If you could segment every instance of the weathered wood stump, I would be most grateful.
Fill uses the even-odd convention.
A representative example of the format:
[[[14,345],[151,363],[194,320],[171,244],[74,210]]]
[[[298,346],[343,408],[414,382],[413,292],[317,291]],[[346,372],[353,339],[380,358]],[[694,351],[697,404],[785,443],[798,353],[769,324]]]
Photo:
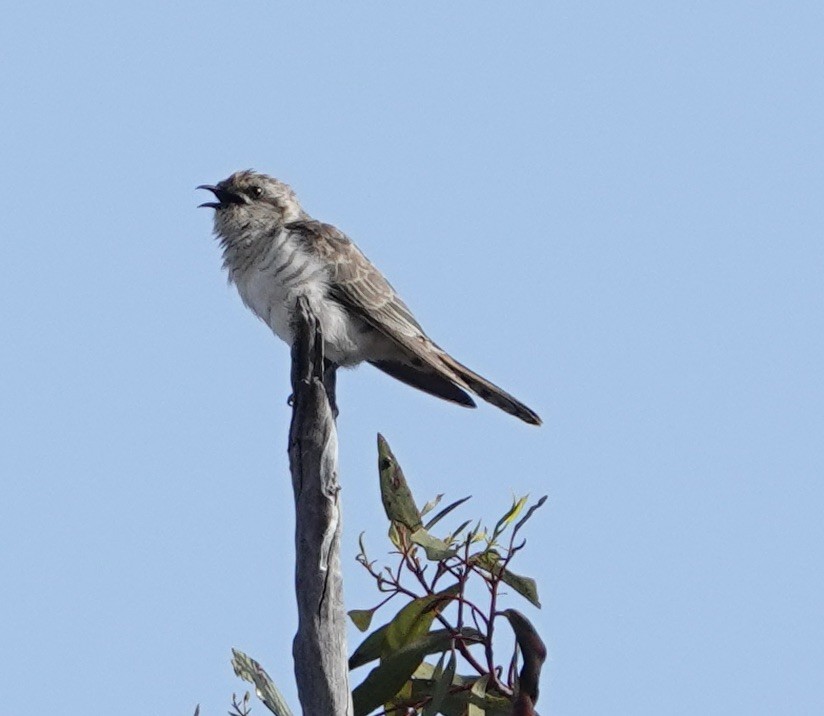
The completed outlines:
[[[334,369],[324,363],[322,336],[319,323],[304,299],[298,301],[292,357],[293,412],[289,436],[289,456],[296,511],[296,589],[299,623],[293,646],[294,665],[299,696],[303,712],[307,716],[347,716],[353,712],[348,677],[346,627],[340,559],[341,517],[339,494]]]

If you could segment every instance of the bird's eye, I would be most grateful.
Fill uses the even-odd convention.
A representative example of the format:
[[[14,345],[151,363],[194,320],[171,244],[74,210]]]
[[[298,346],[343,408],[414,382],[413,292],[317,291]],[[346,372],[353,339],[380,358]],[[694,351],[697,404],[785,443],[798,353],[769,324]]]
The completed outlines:
[[[256,198],[260,198],[262,196],[263,192],[262,188],[259,186],[251,186],[250,191],[251,195]]]

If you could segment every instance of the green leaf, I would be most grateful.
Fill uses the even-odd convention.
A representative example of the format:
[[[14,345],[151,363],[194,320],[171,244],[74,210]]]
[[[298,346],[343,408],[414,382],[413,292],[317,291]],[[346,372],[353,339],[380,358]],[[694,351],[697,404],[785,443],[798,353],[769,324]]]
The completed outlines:
[[[447,695],[449,689],[452,684],[456,668],[456,659],[455,652],[453,651],[445,669],[439,674],[439,668],[436,669],[434,679],[434,687],[432,693],[432,698],[422,712],[422,716],[436,716],[438,713]],[[442,664],[444,654],[439,662],[438,667]]]
[[[389,528],[388,533],[388,537],[390,541],[395,548],[399,550],[402,548],[402,545],[398,528],[398,523],[392,521]],[[392,571],[387,569],[387,571]]]
[[[365,632],[369,627],[375,611],[374,607],[373,609],[363,610],[349,610],[348,615],[357,628],[362,632]]]
[[[489,679],[489,674],[485,674],[475,682],[470,692],[471,696],[485,701],[487,684]],[[486,709],[478,705],[476,699],[471,699],[469,705],[467,712],[467,716],[484,716]]]
[[[431,630],[426,636],[422,638],[422,645],[425,650],[426,655],[449,651],[453,645],[452,631],[445,629]],[[458,632],[462,640],[466,643],[470,644],[483,642],[484,635],[474,627],[463,627]]]
[[[493,531],[493,535],[492,539],[495,540],[517,516],[523,508],[528,498],[528,495],[513,501],[513,505],[498,521]]]
[[[507,569],[503,569],[500,580],[509,586],[535,606],[540,609],[541,605],[538,595],[536,581],[532,578],[519,575]]]
[[[352,693],[354,709],[354,716],[365,716],[378,707],[385,704],[397,694],[404,686],[423,659],[425,652],[424,646],[418,641],[408,644],[403,648],[382,659],[380,664],[371,671],[360,685],[355,688]]]
[[[426,655],[450,649],[452,642],[451,634],[445,629],[432,632],[408,642],[399,649],[382,655],[380,664],[371,671],[360,685],[353,690],[353,699],[355,716],[364,716],[379,706],[394,698],[420,666]],[[481,633],[473,629],[467,629],[465,638],[483,638]],[[421,620],[434,619],[436,606],[433,610],[421,616]],[[393,627],[394,621],[387,626],[387,631]]]
[[[421,510],[421,517],[427,514],[439,504],[443,497],[443,493],[440,493],[432,500],[426,503]]]
[[[254,685],[256,695],[269,710],[276,716],[293,716],[284,698],[268,675],[258,662],[239,650],[232,649],[233,657],[231,661],[235,674],[239,677]]]
[[[537,590],[537,584],[534,579],[517,574],[500,566],[500,555],[493,550],[486,550],[485,552],[475,555],[471,558],[471,562],[494,575],[525,598],[536,607],[541,608]]]
[[[391,714],[395,714],[401,705],[409,702],[412,695],[412,681],[410,677],[396,693],[393,697],[383,704],[383,707],[385,711]]]
[[[442,652],[435,667],[434,668],[431,673],[432,674],[431,678],[435,679],[439,679],[442,674],[443,670],[443,663],[446,656],[446,652]],[[422,662],[422,665],[426,663],[427,662]]]
[[[471,522],[471,520],[468,520],[463,523],[450,534],[450,540],[454,540]]]
[[[400,523],[412,531],[422,526],[421,514],[418,510],[406,480],[401,469],[384,438],[378,433],[378,458],[380,489],[385,512],[390,521]]]
[[[537,502],[537,503],[531,506],[524,517],[516,524],[512,534],[515,535],[533,514],[533,513],[545,503],[547,499],[547,495],[543,495]]]
[[[482,538],[478,536],[481,534],[481,523],[479,519],[473,528],[469,531],[468,535],[468,539],[470,543],[477,541]]]
[[[352,670],[379,658],[385,649],[386,632],[388,628],[389,624],[387,623],[377,629],[367,636],[355,650],[349,660],[349,669]]]
[[[430,663],[424,660],[421,663],[413,674],[413,679],[418,680],[434,680],[435,676],[435,667]],[[443,658],[444,654],[440,657]]]
[[[413,600],[403,607],[389,623],[385,637],[384,654],[393,652],[418,639],[427,633],[437,613],[441,611],[448,601],[454,598],[460,591],[460,584],[457,583],[434,595],[423,597]]]
[[[385,642],[385,631],[388,627],[388,624],[381,627],[369,637],[365,641],[350,658],[349,663],[350,671],[380,657],[380,650]],[[452,648],[452,636],[450,631],[446,629],[431,630],[426,636],[421,638],[421,647],[426,655],[448,651]],[[483,642],[484,635],[474,627],[464,627],[458,632],[464,642],[470,645]],[[365,643],[376,636],[373,644],[367,645]],[[424,670],[425,663],[420,668]]]
[[[453,557],[457,554],[456,550],[450,548],[448,544],[442,540],[431,535],[424,528],[420,528],[413,532],[410,538],[412,542],[422,547],[425,551],[427,558],[431,561],[439,561]]]
[[[456,501],[444,508],[431,519],[427,523],[425,526],[427,530],[431,529],[438,522],[459,506],[470,499],[471,499],[471,496],[467,496]]]
[[[446,695],[439,709],[439,713],[445,716],[466,716],[469,703],[473,704],[484,709],[486,716],[513,716],[511,698],[487,690],[485,697],[481,698],[470,694],[470,688],[479,680],[477,675],[456,675],[452,678],[452,684],[457,690]],[[412,678],[412,702],[419,702],[432,695],[435,688],[435,679],[424,679]]]
[[[427,634],[436,614],[442,607],[444,601],[453,598],[460,586],[456,584],[438,594],[413,600],[406,604],[391,621],[372,632],[355,650],[349,660],[350,671],[398,649],[408,642]],[[428,653],[435,653],[450,648],[449,634],[448,630],[436,630],[427,635],[432,641]],[[468,628],[460,631],[469,640],[481,637],[480,633],[473,629]]]

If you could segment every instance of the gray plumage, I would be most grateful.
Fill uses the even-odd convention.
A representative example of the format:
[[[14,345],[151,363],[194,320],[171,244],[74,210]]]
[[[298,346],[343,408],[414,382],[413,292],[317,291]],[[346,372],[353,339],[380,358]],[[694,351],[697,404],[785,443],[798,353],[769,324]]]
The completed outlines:
[[[292,345],[292,315],[298,296],[305,296],[321,324],[326,358],[337,366],[351,366],[366,361],[399,380],[441,398],[472,408],[476,404],[465,391],[470,391],[490,403],[530,424],[540,425],[539,415],[503,390],[458,362],[431,340],[389,283],[345,234],[333,226],[316,221],[303,211],[292,188],[276,179],[253,171],[240,171],[214,186],[204,185],[218,200],[200,205],[215,208],[214,229],[223,250],[224,266],[245,304],[283,340]]]

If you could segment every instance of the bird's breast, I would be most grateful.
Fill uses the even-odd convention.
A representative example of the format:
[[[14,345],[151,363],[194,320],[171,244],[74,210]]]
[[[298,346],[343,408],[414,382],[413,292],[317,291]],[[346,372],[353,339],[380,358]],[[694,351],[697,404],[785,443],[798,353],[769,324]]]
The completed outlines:
[[[293,341],[293,318],[298,298],[306,298],[312,311],[319,320],[324,338],[326,356],[340,365],[352,365],[364,359],[361,346],[365,327],[329,295],[329,267],[319,258],[311,253],[287,232],[281,232],[269,248],[241,269],[234,269],[231,276],[244,303],[283,340],[291,346]]]

